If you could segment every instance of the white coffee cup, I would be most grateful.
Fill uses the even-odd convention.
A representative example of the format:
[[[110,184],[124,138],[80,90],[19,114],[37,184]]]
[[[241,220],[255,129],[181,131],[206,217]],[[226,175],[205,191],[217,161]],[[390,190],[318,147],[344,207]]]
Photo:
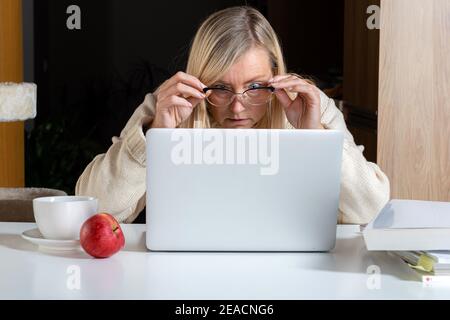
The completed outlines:
[[[49,197],[37,198],[33,200],[33,208],[35,220],[40,232],[44,238],[54,240],[75,240],[79,239],[80,229],[83,223],[89,218],[97,213],[98,207],[98,200],[92,197],[78,196],[56,196],[54,197]]]

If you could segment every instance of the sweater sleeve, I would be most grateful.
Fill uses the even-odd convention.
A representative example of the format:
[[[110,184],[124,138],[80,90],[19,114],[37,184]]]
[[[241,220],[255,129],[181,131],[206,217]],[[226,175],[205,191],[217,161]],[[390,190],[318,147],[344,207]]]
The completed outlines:
[[[390,196],[390,186],[388,178],[376,164],[366,160],[363,154],[364,147],[356,145],[352,136],[346,126],[342,112],[337,108],[333,100],[328,97],[322,91],[321,96],[321,110],[322,114],[321,121],[325,128],[330,129],[342,130],[344,133],[343,155],[341,173],[341,185],[338,222],[348,224],[365,224],[371,221],[375,216],[389,200]]]
[[[75,194],[96,197],[99,201],[99,211],[111,213],[120,223],[131,223],[145,207],[146,177],[146,143],[143,128],[144,124],[148,124],[153,120],[155,100],[152,94],[148,94],[143,102],[135,111],[118,137],[112,137],[112,144],[105,154],[101,154],[95,157],[78,179],[75,190]]]

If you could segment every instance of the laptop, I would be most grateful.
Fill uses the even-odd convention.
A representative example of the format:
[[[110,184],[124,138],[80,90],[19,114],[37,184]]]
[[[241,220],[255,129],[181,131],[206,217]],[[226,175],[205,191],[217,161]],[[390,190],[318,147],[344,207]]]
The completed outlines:
[[[340,179],[343,143],[343,131],[333,130],[221,129],[149,129],[146,135],[147,156],[146,241],[147,248],[152,251],[223,251],[268,252],[329,251],[335,246],[340,188]]]

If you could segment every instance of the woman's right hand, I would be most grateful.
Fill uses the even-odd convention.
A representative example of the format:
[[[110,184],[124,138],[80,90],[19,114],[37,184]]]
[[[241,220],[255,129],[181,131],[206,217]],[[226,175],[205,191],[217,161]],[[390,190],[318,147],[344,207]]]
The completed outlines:
[[[203,83],[195,77],[186,73],[180,71],[161,85],[153,94],[156,100],[156,112],[151,128],[175,128],[188,118],[199,103],[207,97],[203,92],[202,89],[206,87]]]

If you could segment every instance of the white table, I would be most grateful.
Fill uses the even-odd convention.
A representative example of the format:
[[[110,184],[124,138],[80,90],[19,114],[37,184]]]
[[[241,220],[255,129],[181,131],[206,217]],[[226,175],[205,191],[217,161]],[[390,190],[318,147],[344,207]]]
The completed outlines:
[[[418,277],[395,257],[381,252],[367,252],[358,226],[338,226],[338,238],[336,248],[329,253],[156,253],[147,251],[145,247],[145,225],[122,225],[128,243],[123,250],[109,259],[92,259],[81,251],[63,254],[42,252],[34,245],[21,238],[21,232],[35,227],[35,224],[15,223],[0,223],[0,299],[202,299],[398,299],[450,299],[450,288],[424,288]],[[382,271],[379,278],[367,273],[367,269],[375,264]],[[79,274],[79,289],[75,278]]]

